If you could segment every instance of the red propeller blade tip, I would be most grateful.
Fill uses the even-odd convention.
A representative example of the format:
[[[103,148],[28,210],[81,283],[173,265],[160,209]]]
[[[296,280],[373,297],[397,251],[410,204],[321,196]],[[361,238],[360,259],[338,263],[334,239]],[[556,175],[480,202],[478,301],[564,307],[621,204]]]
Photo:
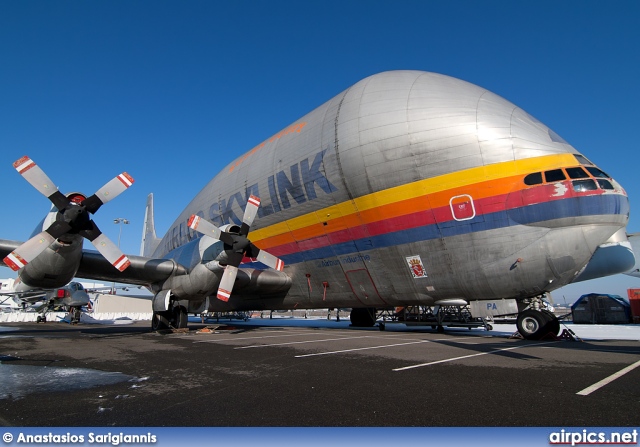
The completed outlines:
[[[248,202],[257,207],[260,205],[260,200],[258,197],[251,195],[248,200]]]
[[[14,271],[17,271],[23,267],[28,263],[23,259],[16,253],[13,252],[4,258],[3,262]]]
[[[122,255],[121,257],[117,259],[115,263],[113,264],[115,268],[122,272],[123,271],[130,266],[130,261],[126,255]]]
[[[198,226],[200,219],[200,217],[194,214],[193,216],[192,214],[188,221],[188,227],[189,227],[194,230],[196,230]]]
[[[231,292],[223,289],[218,289],[217,298],[221,300],[222,301],[226,302],[229,300]]]
[[[131,186],[134,182],[134,180],[128,173],[124,172],[117,177],[127,188]]]
[[[22,175],[25,172],[35,166],[35,162],[32,161],[28,156],[24,156],[18,160],[13,163],[14,168]]]

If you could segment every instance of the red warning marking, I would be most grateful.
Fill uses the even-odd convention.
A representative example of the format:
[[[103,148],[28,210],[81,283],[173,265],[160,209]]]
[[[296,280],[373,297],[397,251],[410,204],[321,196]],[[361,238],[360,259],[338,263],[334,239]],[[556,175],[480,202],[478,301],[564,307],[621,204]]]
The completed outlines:
[[[221,300],[222,301],[226,302],[229,300],[231,292],[223,289],[218,289],[217,298]]]
[[[260,203],[260,199],[258,197],[251,195],[248,200],[248,204],[249,203],[257,207],[259,207]]]
[[[122,272],[123,271],[130,266],[130,261],[126,255],[121,255],[123,256],[119,257],[113,265],[120,271]]]
[[[35,162],[32,161],[28,156],[24,156],[18,160],[13,163],[14,168],[18,171],[21,175],[28,170],[36,166]]]
[[[14,251],[4,258],[3,262],[14,271],[18,271],[18,270],[23,267],[28,263],[16,253]]]
[[[188,221],[188,227],[192,228],[192,229],[196,230],[198,226],[200,221],[200,217],[194,214],[193,216],[192,214]]]
[[[134,182],[134,180],[130,175],[125,172],[124,172],[117,177],[127,188],[131,186]]]

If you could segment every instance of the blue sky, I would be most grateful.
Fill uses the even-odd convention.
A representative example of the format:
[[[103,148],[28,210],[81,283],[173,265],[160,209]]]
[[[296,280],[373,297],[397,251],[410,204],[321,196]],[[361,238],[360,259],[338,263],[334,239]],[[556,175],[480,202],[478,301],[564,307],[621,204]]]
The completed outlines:
[[[542,121],[613,176],[626,188],[631,200],[630,232],[640,232],[640,222],[636,216],[639,200],[637,131],[640,121],[640,3],[636,1],[366,1],[100,1],[0,1],[0,190],[4,192],[0,238],[25,240],[48,208],[48,201],[20,178],[10,163],[27,154],[45,170],[63,192],[80,191],[90,194],[123,170],[137,180],[132,188],[99,211],[95,222],[116,242],[119,230],[112,219],[125,216],[131,223],[123,228],[121,246],[126,253],[138,254],[147,193],[155,193],[157,231],[161,236],[192,197],[227,163],[364,77],[386,70],[411,69],[437,72],[464,79],[499,94]],[[640,287],[640,279],[620,276],[570,286],[554,294],[555,300],[573,302],[581,293],[594,291],[624,294],[628,287]],[[3,269],[0,277],[12,276],[10,269]]]

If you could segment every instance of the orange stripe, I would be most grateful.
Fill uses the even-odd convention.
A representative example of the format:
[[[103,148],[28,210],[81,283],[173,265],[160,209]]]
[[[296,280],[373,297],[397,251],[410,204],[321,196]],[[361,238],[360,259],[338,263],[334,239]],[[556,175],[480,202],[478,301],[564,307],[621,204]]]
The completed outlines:
[[[265,250],[273,247],[301,241],[350,228],[356,227],[392,218],[399,217],[413,213],[417,210],[429,210],[448,206],[451,198],[460,195],[469,194],[475,200],[504,195],[527,188],[523,182],[524,174],[500,179],[477,183],[440,192],[400,201],[330,220],[326,226],[321,223],[315,224],[286,233],[256,241]]]

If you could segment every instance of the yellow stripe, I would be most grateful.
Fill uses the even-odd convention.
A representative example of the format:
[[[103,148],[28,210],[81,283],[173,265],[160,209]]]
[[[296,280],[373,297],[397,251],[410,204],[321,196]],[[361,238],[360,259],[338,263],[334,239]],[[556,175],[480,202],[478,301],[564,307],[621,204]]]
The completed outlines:
[[[505,162],[463,170],[402,185],[367,195],[329,207],[310,213],[261,229],[252,231],[251,238],[254,242],[288,232],[349,215],[404,200],[466,186],[485,181],[496,180],[502,178],[558,168],[579,165],[572,153],[551,155]]]

